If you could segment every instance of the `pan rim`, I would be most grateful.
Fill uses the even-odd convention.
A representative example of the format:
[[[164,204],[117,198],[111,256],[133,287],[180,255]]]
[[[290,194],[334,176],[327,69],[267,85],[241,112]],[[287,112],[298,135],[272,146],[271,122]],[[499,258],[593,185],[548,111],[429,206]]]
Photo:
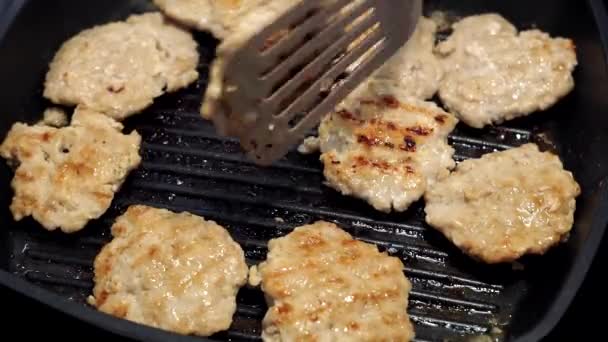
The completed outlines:
[[[195,336],[186,336],[143,325],[126,320],[117,318],[98,311],[89,306],[79,303],[71,302],[56,294],[7,271],[0,269],[0,285],[79,320],[124,337],[148,341],[174,341],[178,342],[205,341],[212,341],[208,338]],[[574,266],[568,274],[562,288],[553,302],[548,308],[547,313],[533,328],[514,340],[519,341],[537,341],[549,334],[562,318],[581,286],[598,250],[608,224],[608,177],[600,182],[596,190],[598,197],[598,204],[594,211],[589,234],[574,262]],[[587,4],[595,20],[595,25],[600,36],[606,64],[608,66],[608,17],[604,3],[600,0],[588,0]],[[12,24],[28,0],[8,0],[7,4],[0,8],[0,44],[10,29]]]

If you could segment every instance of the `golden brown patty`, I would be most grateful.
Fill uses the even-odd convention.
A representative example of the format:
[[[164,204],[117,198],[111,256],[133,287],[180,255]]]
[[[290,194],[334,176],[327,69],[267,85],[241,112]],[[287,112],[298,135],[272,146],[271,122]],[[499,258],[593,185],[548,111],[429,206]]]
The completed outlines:
[[[48,230],[60,229],[65,232],[74,232],[83,228],[90,220],[98,218],[108,209],[114,196],[131,170],[135,169],[140,163],[139,148],[142,139],[136,131],[126,135],[122,133],[123,125],[100,113],[77,107],[69,126],[60,128],[38,125],[31,126],[21,123],[15,123],[0,147],[0,155],[18,165],[12,184],[14,191],[14,197],[10,208],[16,221],[30,215]]]
[[[178,213],[142,206],[131,206],[124,215],[118,218],[112,228],[113,241],[105,246],[95,260],[95,288],[89,302],[103,312],[143,324],[183,334],[194,334],[206,336],[229,328],[236,308],[236,294],[240,287],[246,283],[247,271],[243,251],[224,228],[213,222],[188,213]]]
[[[84,105],[119,120],[139,112],[149,106],[155,98],[166,92],[172,92],[184,87],[195,81],[198,76],[196,69],[198,61],[197,45],[189,33],[165,21],[158,12],[141,15],[135,15],[122,22],[116,22],[87,29],[64,43],[52,61],[45,83],[44,96],[55,103],[67,105]]]
[[[328,185],[344,194],[365,200],[378,210],[385,212],[406,210],[410,204],[422,197],[427,187],[438,179],[446,177],[455,164],[452,158],[454,151],[447,143],[447,136],[454,128],[457,122],[455,117],[445,112],[433,103],[407,97],[401,96],[398,88],[381,95],[365,90],[365,85],[359,90],[355,91],[337,110],[326,117],[322,122],[319,129],[319,136],[325,175]]]
[[[406,312],[411,285],[404,275],[402,262],[397,258],[379,252],[376,246],[358,241],[335,225],[327,222],[318,222],[314,224],[297,228],[287,236],[270,241],[267,260],[251,271],[253,286],[260,281],[270,307],[264,319],[262,336],[265,341],[410,341],[414,336],[413,327]]]
[[[552,246],[558,243],[571,230],[576,203],[575,199],[580,193],[580,189],[570,172],[564,170],[561,162],[558,157],[550,153],[541,153],[536,145],[528,144],[521,147],[505,151],[488,154],[479,159],[463,161],[449,177],[436,183],[426,194],[426,221],[441,232],[457,246],[470,255],[488,263],[508,262],[516,259],[525,254],[542,254]]]

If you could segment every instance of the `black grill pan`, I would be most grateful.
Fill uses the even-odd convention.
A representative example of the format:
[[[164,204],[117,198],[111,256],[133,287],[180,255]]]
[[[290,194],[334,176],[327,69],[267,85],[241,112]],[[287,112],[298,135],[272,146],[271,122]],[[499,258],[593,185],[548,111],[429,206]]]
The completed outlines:
[[[521,28],[537,27],[556,35],[572,37],[577,45],[579,61],[574,92],[549,111],[481,131],[459,126],[450,138],[458,161],[533,141],[558,153],[582,186],[583,192],[579,199],[575,225],[567,242],[542,257],[523,258],[523,271],[506,265],[489,267],[472,262],[424,223],[422,202],[404,213],[387,215],[372,211],[364,202],[344,197],[322,185],[323,178],[318,156],[304,156],[292,153],[269,169],[254,166],[241,153],[236,141],[217,137],[213,128],[199,117],[198,110],[217,41],[205,34],[196,34],[201,49],[200,80],[187,90],[160,98],[150,109],[126,122],[128,129],[137,129],[144,137],[142,167],[131,175],[107,214],[80,233],[68,236],[46,232],[30,219],[15,224],[9,212],[11,170],[2,163],[0,174],[0,283],[68,314],[120,335],[147,341],[197,341],[201,338],[180,336],[109,317],[88,307],[84,302],[92,288],[92,262],[99,249],[110,240],[109,227],[128,205],[138,203],[196,213],[224,224],[245,250],[248,263],[255,264],[265,259],[267,240],[286,234],[296,226],[322,219],[336,222],[363,241],[372,242],[405,261],[407,275],[414,285],[408,309],[415,324],[418,341],[465,341],[473,335],[490,335],[500,341],[532,341],[541,339],[555,326],[577,291],[594,256],[608,220],[608,79],[608,70],[602,42],[608,25],[602,1],[445,1],[426,1],[426,11],[443,10],[452,18],[491,11],[500,12]],[[82,29],[152,9],[147,0],[84,1],[74,0],[38,1],[3,1],[0,5],[0,74],[3,82],[0,93],[0,134],[3,138],[14,121],[36,122],[47,104],[41,99],[42,81],[52,56],[63,41]],[[211,337],[215,340],[258,340],[266,306],[260,291],[244,287],[238,297],[238,310],[231,330]]]

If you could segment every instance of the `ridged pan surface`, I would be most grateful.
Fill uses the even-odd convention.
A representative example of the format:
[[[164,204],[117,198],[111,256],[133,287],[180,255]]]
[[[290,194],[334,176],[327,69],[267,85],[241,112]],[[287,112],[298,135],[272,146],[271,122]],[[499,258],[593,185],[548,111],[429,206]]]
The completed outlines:
[[[100,248],[111,239],[109,229],[116,217],[132,204],[143,204],[178,211],[188,211],[215,220],[225,226],[245,250],[248,264],[257,264],[265,259],[268,240],[288,234],[294,227],[322,219],[335,222],[361,240],[375,244],[392,255],[401,258],[406,266],[404,272],[413,284],[408,310],[415,324],[417,341],[461,340],[472,335],[490,335],[500,340],[508,335],[514,306],[523,298],[527,285],[522,279],[522,273],[507,266],[483,266],[464,256],[438,233],[424,223],[423,202],[416,203],[407,212],[399,214],[383,214],[375,211],[364,202],[342,196],[325,186],[318,155],[304,156],[295,152],[268,168],[257,167],[244,156],[235,140],[216,136],[213,125],[202,120],[198,112],[216,42],[206,34],[196,34],[201,51],[200,80],[188,89],[159,99],[151,108],[127,122],[127,129],[136,129],[143,137],[141,167],[133,173],[117,196],[110,211],[79,234],[67,236],[43,231],[29,220],[16,225],[9,233],[12,258],[8,266],[10,271],[42,287],[83,305],[93,286],[93,261]],[[533,128],[536,121],[532,119],[483,130],[473,130],[460,125],[450,138],[457,161],[478,157],[489,152],[503,150],[532,141],[544,141]],[[243,288],[238,297],[238,308],[231,330],[212,338],[240,340],[245,339],[258,340],[261,332],[261,321],[267,309],[262,292],[251,288]]]

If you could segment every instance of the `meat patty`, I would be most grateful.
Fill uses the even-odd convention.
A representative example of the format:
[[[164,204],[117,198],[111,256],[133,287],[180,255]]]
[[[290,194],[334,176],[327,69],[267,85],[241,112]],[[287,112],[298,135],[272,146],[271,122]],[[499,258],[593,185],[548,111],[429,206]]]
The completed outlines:
[[[154,3],[169,17],[187,26],[204,31],[208,31],[218,38],[223,39],[230,33],[242,15],[262,1],[260,0],[154,0]]]
[[[443,76],[443,66],[433,52],[435,44],[435,36],[437,29],[437,24],[433,21],[425,17],[421,17],[415,32],[406,45],[382,67],[372,75],[368,81],[373,89],[380,94],[395,89],[400,89],[401,94],[424,100],[432,97],[437,91],[439,87],[439,83]]]
[[[409,205],[420,198],[430,184],[446,176],[455,164],[452,158],[454,151],[447,143],[447,136],[454,128],[457,122],[455,117],[445,112],[433,103],[401,96],[397,88],[393,93],[380,96],[365,90],[363,86],[349,97],[336,111],[325,117],[318,129],[325,175],[328,185],[346,195],[350,195],[367,201],[376,209],[383,212],[398,211],[405,211]]]
[[[268,259],[252,270],[254,286],[259,280],[270,307],[263,321],[263,341],[408,341],[414,338],[413,326],[406,312],[411,285],[403,273],[404,266],[399,259],[379,252],[376,246],[358,241],[335,225],[327,222],[319,222],[297,228],[287,236],[269,241]]]
[[[463,161],[449,177],[439,181],[426,192],[426,221],[441,232],[457,246],[469,255],[488,263],[494,263],[514,261],[525,254],[542,254],[548,249],[559,242],[571,230],[576,203],[576,198],[580,193],[580,188],[570,172],[564,170],[561,162],[557,156],[547,152],[540,152],[535,144],[527,144],[521,147],[485,155],[480,159]]]
[[[197,66],[199,57],[196,43],[189,33],[168,22],[157,12],[140,15],[133,15],[123,22],[115,22],[85,30],[64,43],[55,56],[46,77],[44,96],[55,103],[67,105],[83,105],[119,120],[141,111],[151,104],[155,98],[166,92],[173,92],[190,84],[198,78]]]
[[[572,90],[574,86],[573,72],[577,64],[577,58],[574,43],[569,39],[551,37],[547,34],[538,30],[523,31],[518,34],[516,28],[497,14],[486,14],[466,18],[453,25],[453,33],[448,39],[437,46],[437,52],[442,55],[446,73],[439,86],[439,95],[444,104],[464,122],[472,127],[481,128],[486,125],[497,124],[541,110],[547,109]]]
[[[123,125],[100,113],[85,109],[77,108],[69,126],[61,128],[38,125],[30,126],[23,123],[14,124],[0,148],[0,155],[17,166],[14,179],[11,184],[14,191],[14,197],[10,208],[14,218],[18,221],[30,215],[48,230],[60,229],[64,232],[69,233],[81,230],[90,220],[98,218],[108,209],[114,196],[131,170],[135,169],[141,161],[139,153],[141,138],[137,132],[133,132],[128,135],[122,134]]]
[[[235,242],[224,228],[213,222],[188,213],[174,213],[167,210],[136,205],[129,208],[125,214],[118,218],[112,228],[113,240],[103,248],[95,260],[95,286],[88,302],[103,312],[122,318],[147,325],[183,334],[194,334],[206,336],[229,328],[236,308],[236,293],[246,282],[248,270],[241,247]]]

